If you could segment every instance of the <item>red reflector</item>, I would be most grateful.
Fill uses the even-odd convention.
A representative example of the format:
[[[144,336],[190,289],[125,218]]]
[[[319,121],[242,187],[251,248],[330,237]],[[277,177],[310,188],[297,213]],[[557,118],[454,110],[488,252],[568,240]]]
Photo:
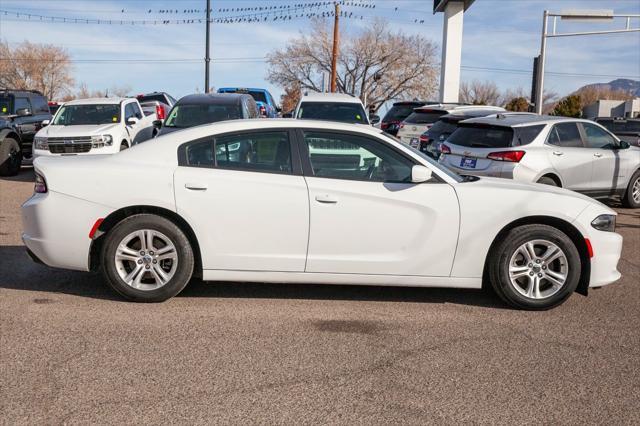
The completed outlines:
[[[451,154],[451,148],[444,144],[441,144],[439,148],[439,151],[444,154]]]
[[[521,161],[525,154],[525,151],[506,151],[502,152],[496,152],[488,154],[487,158],[494,160],[500,161],[517,162]]]
[[[586,244],[589,256],[589,258],[593,258],[594,256],[593,248],[589,239],[587,238],[585,238],[585,244]]]
[[[419,137],[420,142],[426,142],[424,143],[428,142],[429,139],[427,135],[423,134]]]
[[[98,218],[92,227],[89,233],[89,238],[92,239],[93,239],[98,229],[104,220],[104,218]]]
[[[156,111],[157,119],[162,120],[166,119],[165,118],[165,110],[164,106],[160,105],[156,105]]]

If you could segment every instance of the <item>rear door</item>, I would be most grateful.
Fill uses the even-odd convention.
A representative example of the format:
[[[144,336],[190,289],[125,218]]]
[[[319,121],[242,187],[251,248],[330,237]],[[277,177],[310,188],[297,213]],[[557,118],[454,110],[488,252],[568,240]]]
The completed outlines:
[[[572,190],[585,191],[591,189],[591,181],[593,170],[593,161],[594,157],[592,152],[584,146],[577,122],[564,122],[553,125],[546,142],[548,149],[548,158],[557,174],[561,177],[564,187]]]
[[[182,145],[179,149],[179,166],[174,175],[175,196],[178,213],[190,223],[199,241],[204,270],[273,271],[304,272],[309,226],[309,203],[306,183],[302,175],[298,155],[293,155],[289,130],[266,130],[258,132],[237,132],[196,140]]]
[[[459,207],[455,192],[449,184],[435,180],[418,184],[410,183],[411,169],[415,163],[394,148],[372,136],[316,130],[300,131],[301,148],[307,184],[309,189],[310,219],[309,245],[306,272],[379,275],[434,276],[449,276],[456,247],[459,222]]]

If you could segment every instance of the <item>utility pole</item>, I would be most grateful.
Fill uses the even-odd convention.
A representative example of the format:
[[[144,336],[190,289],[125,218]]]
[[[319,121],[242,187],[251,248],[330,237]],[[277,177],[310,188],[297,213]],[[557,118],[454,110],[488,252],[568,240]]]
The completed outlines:
[[[211,10],[211,0],[207,0],[206,19],[206,41],[205,64],[205,93],[209,93],[210,88],[209,81],[210,54],[210,32]]]
[[[333,49],[332,53],[331,76],[331,83],[330,92],[336,92],[337,78],[337,62],[339,39],[339,18],[340,8],[338,3],[336,1],[335,6],[334,26],[333,37]]]

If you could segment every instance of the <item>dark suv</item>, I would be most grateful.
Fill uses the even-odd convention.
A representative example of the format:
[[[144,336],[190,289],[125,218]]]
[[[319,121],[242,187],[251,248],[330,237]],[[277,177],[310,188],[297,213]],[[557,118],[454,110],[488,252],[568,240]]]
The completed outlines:
[[[34,136],[41,127],[44,120],[51,120],[52,116],[49,110],[47,99],[42,93],[32,90],[22,90],[0,89],[0,176],[12,176],[19,172],[23,158],[32,158],[32,145]]]
[[[595,121],[606,128],[621,140],[625,141],[631,145],[640,147],[640,117],[636,118],[610,117],[599,117],[594,120]]]
[[[387,133],[396,136],[398,132],[400,123],[411,114],[412,114],[414,109],[423,105],[437,103],[430,101],[402,101],[398,102],[395,102],[391,108],[387,112],[381,122],[380,128]]]

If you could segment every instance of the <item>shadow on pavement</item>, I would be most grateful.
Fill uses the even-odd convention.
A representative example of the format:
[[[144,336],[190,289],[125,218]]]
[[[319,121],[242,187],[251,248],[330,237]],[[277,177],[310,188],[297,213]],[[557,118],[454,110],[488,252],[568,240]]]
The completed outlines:
[[[0,177],[0,181],[1,180],[16,182],[35,182],[35,177],[34,172],[32,166],[27,166],[23,165],[19,173],[15,176],[6,176]]]
[[[418,288],[400,287],[331,285],[206,282],[194,279],[178,297],[219,298],[295,299],[365,301],[424,303],[446,303],[506,309],[510,309],[489,291],[460,289]],[[102,281],[100,274],[95,273],[68,271],[51,268],[33,262],[26,253],[24,246],[0,246],[0,288],[19,290],[68,294],[83,297],[117,301],[125,301]]]

